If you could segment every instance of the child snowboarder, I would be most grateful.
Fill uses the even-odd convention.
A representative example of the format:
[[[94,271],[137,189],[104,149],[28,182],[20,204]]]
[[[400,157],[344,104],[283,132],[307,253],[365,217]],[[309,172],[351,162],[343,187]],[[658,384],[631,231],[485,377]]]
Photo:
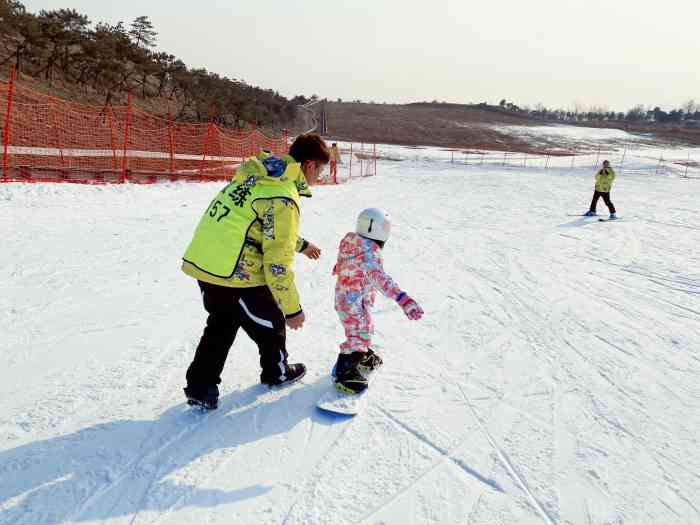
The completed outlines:
[[[610,212],[609,219],[613,220],[617,219],[616,214],[616,210],[610,198],[610,192],[616,175],[614,171],[610,166],[610,161],[604,160],[602,169],[596,173],[596,183],[593,198],[588,212],[583,215],[588,217],[596,215],[596,208],[598,199],[602,197]]]
[[[370,348],[373,323],[370,310],[374,303],[376,289],[380,290],[385,296],[396,301],[410,320],[419,320],[424,312],[417,303],[403,291],[383,269],[383,260],[381,251],[390,234],[391,224],[388,214],[381,209],[369,208],[361,212],[357,220],[356,232],[347,233],[340,243],[337,261],[332,273],[338,277],[335,289],[335,308],[345,332],[346,339],[341,345],[335,369],[335,384],[338,391],[356,395],[368,387],[367,374],[382,365],[382,359]]]

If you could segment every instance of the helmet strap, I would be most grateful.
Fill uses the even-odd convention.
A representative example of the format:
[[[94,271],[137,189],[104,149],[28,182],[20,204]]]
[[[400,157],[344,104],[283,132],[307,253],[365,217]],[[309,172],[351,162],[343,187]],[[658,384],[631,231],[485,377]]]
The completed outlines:
[[[383,248],[385,244],[385,241],[381,241],[376,239],[373,239],[369,237],[367,237],[361,234],[358,234],[359,236],[363,238],[371,241],[378,245],[381,248]]]

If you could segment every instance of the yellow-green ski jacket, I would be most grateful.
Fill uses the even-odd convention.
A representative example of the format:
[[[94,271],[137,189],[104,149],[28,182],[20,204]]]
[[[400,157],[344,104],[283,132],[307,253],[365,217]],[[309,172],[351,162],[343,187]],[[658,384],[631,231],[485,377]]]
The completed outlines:
[[[242,287],[268,286],[285,316],[290,317],[302,311],[292,263],[296,252],[302,251],[308,243],[299,237],[300,207],[300,196],[311,197],[310,191],[300,165],[290,156],[276,157],[264,152],[257,157],[250,158],[239,167],[230,183],[217,194],[205,211],[183,258],[182,271],[196,279],[221,286]]]
[[[613,182],[616,176],[616,174],[612,168],[603,168],[597,172],[595,177],[596,179],[596,183],[595,190],[601,192],[610,192],[612,187]]]

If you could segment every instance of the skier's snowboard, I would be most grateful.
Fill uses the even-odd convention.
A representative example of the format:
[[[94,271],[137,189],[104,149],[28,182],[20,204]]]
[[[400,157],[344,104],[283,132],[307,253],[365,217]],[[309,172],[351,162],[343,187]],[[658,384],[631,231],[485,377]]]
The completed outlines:
[[[317,407],[321,410],[334,413],[354,416],[361,412],[365,407],[375,379],[378,374],[378,369],[367,375],[368,384],[368,388],[358,394],[354,394],[344,393],[337,390],[335,384],[333,374],[331,376],[327,385],[317,403]]]

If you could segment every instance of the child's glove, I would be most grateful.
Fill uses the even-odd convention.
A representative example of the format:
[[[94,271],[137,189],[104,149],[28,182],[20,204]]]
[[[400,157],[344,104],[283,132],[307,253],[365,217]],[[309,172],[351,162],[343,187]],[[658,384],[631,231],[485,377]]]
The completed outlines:
[[[404,292],[401,293],[397,299],[397,302],[401,307],[406,315],[410,320],[417,320],[421,318],[424,312],[418,304],[410,297]]]

